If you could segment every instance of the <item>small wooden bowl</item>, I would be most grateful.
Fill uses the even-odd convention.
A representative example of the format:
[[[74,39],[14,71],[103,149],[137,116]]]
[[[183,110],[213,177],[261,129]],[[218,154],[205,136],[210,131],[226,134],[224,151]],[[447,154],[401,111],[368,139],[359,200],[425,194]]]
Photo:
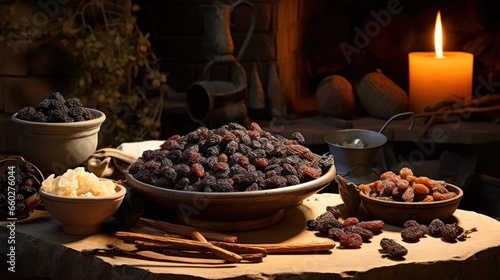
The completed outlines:
[[[428,225],[433,220],[438,218],[444,221],[452,217],[460,202],[463,196],[463,191],[457,186],[448,183],[446,186],[448,190],[459,194],[453,198],[447,200],[428,202],[407,202],[389,201],[371,197],[360,190],[359,194],[362,202],[368,213],[374,217],[383,220],[385,223],[393,225],[400,226],[407,220],[415,220],[420,223]]]

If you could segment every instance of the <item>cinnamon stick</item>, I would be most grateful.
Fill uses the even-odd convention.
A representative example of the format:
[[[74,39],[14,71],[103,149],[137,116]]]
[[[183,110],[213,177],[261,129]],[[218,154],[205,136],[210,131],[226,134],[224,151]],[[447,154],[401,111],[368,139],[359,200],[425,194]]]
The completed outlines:
[[[193,249],[192,247],[188,246],[184,246],[165,243],[154,242],[150,242],[138,240],[135,240],[134,243],[137,248],[143,250],[161,251],[164,250],[181,250],[188,251]]]
[[[198,258],[215,259],[219,259],[219,257],[215,255],[208,252],[196,251],[189,251],[167,250],[162,250],[163,254],[169,255],[172,256],[187,257]],[[262,262],[263,258],[262,254],[255,253],[257,254],[241,254],[242,260],[255,263],[260,262]]]
[[[245,254],[261,254],[265,257],[267,255],[267,251],[263,248],[262,247],[258,247],[258,243],[256,246],[250,246],[242,244],[235,243],[231,243],[215,241],[210,242],[216,246],[223,248],[236,253]]]
[[[225,258],[225,256],[233,255],[234,259],[243,258],[237,254],[233,252],[220,247],[214,245],[208,242],[207,240],[201,232],[197,230],[193,230],[191,233],[192,238],[197,241],[208,244],[211,246],[209,250],[214,254],[221,257]]]
[[[166,232],[177,234],[188,237],[191,237],[191,233],[196,230],[203,234],[206,239],[215,241],[232,242],[237,242],[237,237],[232,235],[225,234],[211,231],[203,230],[188,226],[175,224],[162,221],[148,219],[144,218],[140,218],[137,226],[146,226],[162,230]]]
[[[192,236],[193,240],[196,240],[202,242],[208,242],[206,238],[204,237],[202,233],[197,230],[193,230],[191,233],[191,238]]]
[[[163,243],[175,245],[180,246],[184,246],[191,249],[197,250],[208,251],[214,254],[231,262],[240,262],[242,259],[242,257],[235,253],[229,251],[225,249],[212,245],[211,243],[185,239],[163,236],[158,236],[140,233],[127,232],[119,231],[114,235],[119,239],[126,241],[133,242],[140,240],[150,242]]]
[[[293,244],[240,244],[240,245],[264,249],[268,253],[303,253],[310,252],[329,251],[335,247],[335,243],[331,242],[325,242],[321,243]]]

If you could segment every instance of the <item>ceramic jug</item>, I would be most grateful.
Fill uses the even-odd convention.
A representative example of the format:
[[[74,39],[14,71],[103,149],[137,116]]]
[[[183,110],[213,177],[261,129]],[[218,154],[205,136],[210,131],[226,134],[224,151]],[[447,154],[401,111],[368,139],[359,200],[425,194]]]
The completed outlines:
[[[231,34],[230,25],[231,16],[234,9],[235,8],[240,5],[247,5],[251,10],[251,15],[249,28],[242,45],[237,56],[237,60],[239,61],[247,46],[255,26],[255,10],[253,4],[245,0],[238,0],[231,4],[231,5],[218,2],[218,0],[211,5],[202,5],[199,7],[204,17],[204,28],[203,51],[206,58],[212,60],[217,55],[232,55],[234,52],[234,45]]]

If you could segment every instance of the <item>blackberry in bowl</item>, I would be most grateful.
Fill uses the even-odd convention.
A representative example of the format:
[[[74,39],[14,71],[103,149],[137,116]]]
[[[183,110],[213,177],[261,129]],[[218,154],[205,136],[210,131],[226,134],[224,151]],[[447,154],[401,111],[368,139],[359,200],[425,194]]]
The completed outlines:
[[[18,130],[18,136],[19,148],[22,156],[35,165],[45,174],[60,174],[69,168],[73,168],[84,163],[90,155],[94,153],[97,147],[99,130],[106,117],[104,113],[94,109],[83,107],[81,101],[76,98],[65,99],[60,93],[56,92],[32,107],[25,107],[21,109],[10,118]]]

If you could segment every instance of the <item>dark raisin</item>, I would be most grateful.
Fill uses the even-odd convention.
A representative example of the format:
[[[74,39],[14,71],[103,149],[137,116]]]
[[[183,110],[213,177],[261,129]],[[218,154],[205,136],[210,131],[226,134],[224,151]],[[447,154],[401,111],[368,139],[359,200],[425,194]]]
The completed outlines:
[[[246,189],[246,187],[247,187],[253,183],[254,183],[257,178],[256,174],[254,173],[240,173],[242,174],[237,174],[232,177],[233,181],[234,181],[234,185],[237,189],[242,190]]]
[[[287,186],[291,186],[300,184],[300,182],[299,178],[295,175],[286,175],[285,178],[287,183],[286,184]]]
[[[286,186],[287,180],[282,176],[272,176],[274,177],[267,178],[264,183],[266,188],[269,189],[280,188]]]
[[[345,234],[341,236],[339,241],[340,245],[344,248],[351,249],[357,249],[362,247],[363,241],[362,237],[359,234],[351,232],[346,232]]]
[[[132,176],[139,181],[149,184],[151,181],[151,171],[147,169],[141,169]]]
[[[244,190],[246,191],[258,191],[262,189],[259,185],[260,184],[254,183],[253,183]]]
[[[178,177],[178,175],[174,168],[169,167],[165,167],[161,169],[161,174],[172,182],[176,182],[176,180]]]
[[[208,135],[206,139],[205,145],[210,146],[218,145],[221,141],[222,140],[222,136],[219,136],[221,135],[211,133],[211,134]]]
[[[134,162],[129,166],[129,172],[132,176],[133,175],[139,171],[139,170],[144,169],[144,163],[143,159],[140,158]]]
[[[329,229],[333,227],[340,228],[342,227],[342,223],[338,220],[335,217],[333,213],[329,212],[325,212],[316,218],[317,224],[317,228],[315,229],[319,231],[322,233],[327,234]]]
[[[311,219],[306,222],[307,229],[308,228],[310,230],[316,230],[316,229],[318,222],[317,223],[316,219]],[[1,199],[0,201],[1,203]]]
[[[382,248],[390,257],[395,258],[401,258],[406,255],[407,255],[408,251],[405,247],[395,241],[395,240],[387,238],[382,238],[380,242],[380,244]]]
[[[326,211],[333,213],[336,219],[340,218],[341,216],[341,212],[339,208],[335,206],[327,206],[326,209]]]
[[[77,107],[82,107],[83,105],[82,101],[78,98],[68,98],[67,100],[66,98],[65,104],[68,108]]]
[[[231,154],[236,153],[239,147],[239,144],[235,140],[231,140],[233,141],[228,142],[224,150],[224,153],[229,154]]]
[[[16,210],[16,211],[21,212],[26,210],[26,205],[24,201],[18,201],[15,206]]]
[[[343,228],[345,232],[351,232],[359,234],[365,242],[368,241],[374,237],[372,236],[374,236],[372,231],[365,229],[355,225],[351,226],[348,226]]]
[[[419,225],[417,226],[410,226],[403,228],[403,230],[401,232],[401,236],[403,240],[403,241],[410,242],[414,243],[419,241],[421,237],[423,237],[424,234],[421,229]]]
[[[343,223],[342,222],[343,227],[349,227],[347,226],[357,225],[359,222],[358,218],[354,217],[347,217],[349,218],[345,219]]]
[[[404,222],[403,227],[405,228],[415,226],[420,226],[420,225],[417,221],[413,220],[408,220]]]
[[[369,221],[362,221],[355,225],[367,229],[375,233],[382,231],[382,230],[384,226],[384,222],[381,220],[373,220]]]
[[[290,163],[286,163],[286,162],[281,165],[282,169],[282,174],[285,175],[294,175],[296,176],[298,174],[296,169]]]
[[[329,229],[328,233],[328,237],[336,241],[340,241],[341,237],[345,235],[347,233],[342,229],[333,227]]]
[[[172,181],[165,177],[161,177],[157,178],[152,178],[151,180],[151,184],[157,186],[157,187],[166,188],[171,188]]]
[[[51,99],[57,100],[61,102],[65,102],[65,98],[63,96],[60,92],[54,92],[51,94],[46,98]]]
[[[457,232],[458,232],[457,229],[454,224],[445,224],[441,229],[441,235],[444,240],[452,243],[456,242],[456,239],[458,235]]]
[[[182,152],[179,150],[171,150],[167,152],[167,157],[174,163],[178,162],[178,160],[181,156]]]
[[[190,180],[188,178],[184,177],[178,180],[173,187],[173,189],[178,190],[182,190],[187,187],[190,183]]]
[[[446,225],[439,219],[437,218],[432,221],[431,222],[428,227],[429,234],[434,237],[440,237],[441,235],[441,230],[444,225]]]
[[[318,161],[318,167],[323,171],[321,172],[325,173],[330,169],[333,164],[334,166],[334,157],[332,154],[322,155],[321,157]]]
[[[24,107],[18,111],[16,117],[23,120],[30,121],[34,121],[36,112],[37,112],[34,107]]]
[[[298,144],[303,145],[305,144],[305,139],[303,135],[299,132],[293,132],[291,135],[291,139],[296,140]]]

